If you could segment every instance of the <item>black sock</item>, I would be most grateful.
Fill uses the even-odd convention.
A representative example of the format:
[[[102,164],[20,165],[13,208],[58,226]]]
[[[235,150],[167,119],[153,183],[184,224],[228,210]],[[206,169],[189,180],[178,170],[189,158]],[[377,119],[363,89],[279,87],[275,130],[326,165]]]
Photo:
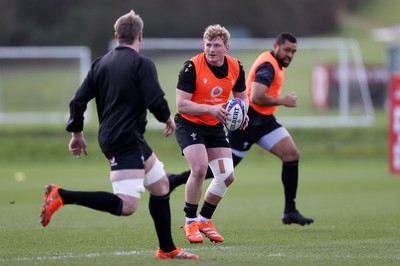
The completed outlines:
[[[211,219],[212,216],[217,206],[211,204],[205,201],[200,212],[200,215],[205,218],[210,219]]]
[[[209,179],[214,177],[213,173],[210,167],[209,168],[208,166],[206,175],[205,179]]]
[[[191,218],[195,218],[197,217],[197,213],[198,205],[194,204],[192,204],[185,202],[185,205],[184,210],[186,214],[186,217]]]
[[[123,202],[119,197],[111,193],[107,192],[87,192],[71,191],[60,189],[59,192],[64,204],[75,204],[97,210],[107,212],[111,214],[119,216],[121,215]]]
[[[172,191],[177,187],[181,185],[186,183],[190,175],[190,170],[188,170],[179,174],[169,174],[168,177],[169,181],[170,191]]]
[[[244,157],[239,157],[234,154],[232,154],[232,156],[234,167],[236,167],[240,162],[243,158]]]
[[[158,196],[150,195],[149,204],[149,210],[153,220],[159,242],[159,246],[161,250],[165,252],[169,252],[176,249],[172,238],[171,227],[171,216],[169,200],[169,194],[162,196]]]
[[[282,167],[282,175],[281,177],[284,188],[285,200],[285,208],[284,212],[291,212],[296,210],[296,196],[298,184],[298,167],[299,161],[292,161],[290,162],[283,162]]]
[[[191,172],[190,169],[179,174],[171,174],[173,173],[168,174],[169,183],[170,187],[170,191],[172,191],[177,187],[183,184],[186,184]],[[206,179],[213,178],[213,173],[210,168],[211,167],[208,167],[206,177],[205,176]]]

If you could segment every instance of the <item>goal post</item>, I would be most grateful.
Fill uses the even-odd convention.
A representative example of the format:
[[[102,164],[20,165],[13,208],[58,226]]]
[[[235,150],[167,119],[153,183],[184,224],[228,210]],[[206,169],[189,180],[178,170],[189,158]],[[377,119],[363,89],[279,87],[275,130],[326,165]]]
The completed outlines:
[[[68,102],[74,92],[85,77],[91,65],[91,53],[89,48],[85,46],[41,46],[39,47],[0,47],[0,123],[17,124],[64,123],[68,117]],[[92,115],[92,108],[89,108],[85,115],[85,120],[90,122]]]

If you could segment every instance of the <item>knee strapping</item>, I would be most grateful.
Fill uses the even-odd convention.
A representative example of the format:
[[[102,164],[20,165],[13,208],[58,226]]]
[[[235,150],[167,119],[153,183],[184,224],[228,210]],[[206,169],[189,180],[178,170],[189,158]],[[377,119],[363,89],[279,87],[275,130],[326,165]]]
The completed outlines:
[[[113,190],[114,194],[122,194],[135,197],[140,198],[145,189],[143,183],[143,179],[127,179],[125,180],[120,180],[112,182]]]
[[[158,181],[166,174],[164,168],[164,164],[160,161],[157,158],[154,163],[153,167],[146,173],[144,181],[144,185],[147,186],[148,186],[157,182]]]
[[[219,158],[221,159],[216,159],[210,162],[209,165],[214,174],[214,178],[210,184],[208,188],[208,191],[215,195],[220,196],[218,197],[223,197],[226,192],[227,188],[227,187],[224,181],[233,173],[233,162],[231,158]]]

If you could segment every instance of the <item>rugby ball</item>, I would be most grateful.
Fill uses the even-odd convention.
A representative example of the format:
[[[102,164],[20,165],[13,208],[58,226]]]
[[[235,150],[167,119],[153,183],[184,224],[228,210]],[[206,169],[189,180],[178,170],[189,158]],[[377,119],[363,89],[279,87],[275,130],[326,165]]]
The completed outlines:
[[[225,121],[225,126],[229,131],[233,131],[239,129],[242,125],[246,116],[246,108],[244,102],[239,98],[233,98],[227,102],[225,108],[229,113],[230,120]]]

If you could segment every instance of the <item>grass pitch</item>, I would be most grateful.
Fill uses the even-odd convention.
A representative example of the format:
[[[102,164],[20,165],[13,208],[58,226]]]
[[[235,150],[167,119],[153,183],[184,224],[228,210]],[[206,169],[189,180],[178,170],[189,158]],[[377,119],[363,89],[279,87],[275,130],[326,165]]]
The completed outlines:
[[[47,134],[37,129],[3,129],[1,133],[0,172],[0,265],[219,265],[398,265],[400,261],[400,212],[398,206],[400,199],[400,177],[388,175],[385,140],[378,141],[384,129],[291,130],[302,153],[300,165],[300,182],[298,194],[298,208],[303,214],[315,218],[315,223],[309,226],[283,225],[280,220],[283,207],[283,191],[280,179],[280,161],[257,147],[252,149],[248,157],[236,168],[236,179],[214,215],[214,224],[227,241],[217,244],[205,240],[204,244],[192,245],[188,243],[181,227],[184,220],[184,186],[179,187],[171,194],[172,230],[176,245],[201,256],[200,261],[158,261],[154,258],[158,243],[147,206],[148,194],[144,193],[139,211],[130,217],[118,217],[77,206],[66,206],[54,215],[48,227],[42,228],[38,221],[45,184],[56,183],[68,189],[81,190],[111,190],[108,178],[108,165],[98,149],[94,131],[88,131],[86,136],[89,141],[89,156],[80,160],[71,157],[67,152],[68,135],[52,129],[46,129]],[[173,138],[164,139],[159,130],[147,133],[149,141],[169,171],[176,172],[186,169],[186,163]]]
[[[54,215],[48,227],[42,229],[38,217],[42,203],[44,185],[54,182],[68,189],[91,190],[110,190],[107,162],[99,152],[94,131],[85,131],[89,144],[89,156],[81,160],[73,159],[67,152],[68,135],[63,130],[64,125],[48,128],[30,126],[14,127],[0,126],[0,265],[214,265],[218,266],[233,265],[400,265],[400,177],[389,175],[387,157],[387,113],[383,112],[377,118],[377,124],[374,128],[317,130],[313,129],[290,130],[302,154],[300,165],[300,181],[298,195],[298,208],[303,214],[315,218],[315,223],[309,226],[283,225],[280,220],[283,206],[283,193],[280,178],[280,161],[255,147],[236,170],[236,179],[215,213],[214,224],[227,241],[217,244],[206,241],[198,245],[190,245],[186,240],[182,229],[184,198],[183,187],[179,187],[171,194],[172,230],[176,245],[201,256],[200,261],[158,261],[154,259],[157,246],[157,240],[147,206],[148,194],[144,194],[140,209],[132,217],[116,217],[77,206],[66,206]],[[345,21],[345,36],[369,41],[369,28],[384,18],[386,24],[398,21],[397,8],[392,8],[394,0],[373,0],[373,7],[366,9],[364,13],[372,14],[374,19]],[[187,168],[174,139],[163,139],[160,132],[149,132],[149,141],[169,171],[178,172]],[[366,63],[382,64],[386,55],[381,43],[367,41],[361,44]],[[172,105],[177,73],[183,61],[173,68],[169,65],[170,72],[160,71],[160,78]],[[294,71],[288,77],[295,76],[295,65],[302,66],[300,55],[289,69]],[[289,90],[308,87],[296,77],[292,78],[302,87],[289,86]]]

